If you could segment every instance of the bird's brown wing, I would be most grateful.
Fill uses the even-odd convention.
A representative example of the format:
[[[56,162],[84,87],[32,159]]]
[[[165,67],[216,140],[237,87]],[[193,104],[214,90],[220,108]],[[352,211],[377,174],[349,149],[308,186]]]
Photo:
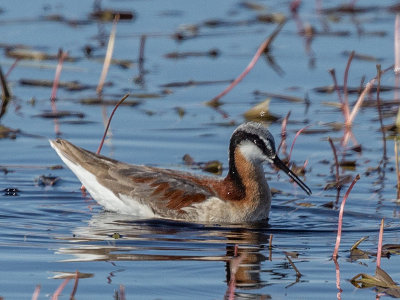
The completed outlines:
[[[92,152],[76,146],[66,140],[58,139],[50,143],[60,152],[60,154],[70,161],[82,167],[95,176],[97,181],[102,185],[110,190],[117,196],[122,195],[128,196],[122,201],[137,201],[151,208],[156,213],[163,216],[172,218],[184,213],[183,208],[202,201],[216,194],[208,183],[215,182],[215,179],[204,177],[198,177],[191,174],[172,170],[123,163],[118,161]]]
[[[193,204],[206,200],[207,198],[215,195],[215,192],[205,183],[212,179],[197,177],[191,174],[178,171],[151,167],[132,165],[126,165],[126,168],[110,168],[108,173],[112,181],[116,182],[121,186],[120,190],[125,194],[142,202],[148,205],[157,213],[163,215],[167,211],[179,213],[185,213],[182,209]]]

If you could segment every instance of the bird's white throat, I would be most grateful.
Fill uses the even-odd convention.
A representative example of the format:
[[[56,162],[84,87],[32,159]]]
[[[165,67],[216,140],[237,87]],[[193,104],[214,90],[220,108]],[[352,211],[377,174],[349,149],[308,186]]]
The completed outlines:
[[[254,164],[260,164],[265,161],[269,160],[264,154],[260,148],[258,147],[253,143],[249,141],[244,141],[239,145],[239,149],[243,156],[249,161]]]

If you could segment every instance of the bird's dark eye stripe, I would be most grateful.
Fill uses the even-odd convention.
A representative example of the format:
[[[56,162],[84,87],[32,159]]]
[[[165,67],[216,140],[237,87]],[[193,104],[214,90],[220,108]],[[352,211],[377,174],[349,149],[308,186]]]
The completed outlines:
[[[260,148],[263,152],[265,155],[269,157],[274,155],[275,153],[275,148],[274,141],[269,139],[267,144],[262,138],[261,139],[258,135],[244,131],[239,131],[241,132],[237,132],[237,138],[236,142],[239,143],[242,141],[246,140],[250,141]]]

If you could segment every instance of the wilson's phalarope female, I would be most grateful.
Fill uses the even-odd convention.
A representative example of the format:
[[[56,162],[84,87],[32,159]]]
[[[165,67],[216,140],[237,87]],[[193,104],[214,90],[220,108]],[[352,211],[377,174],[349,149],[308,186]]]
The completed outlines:
[[[106,209],[126,214],[133,214],[148,218],[156,217],[191,221],[229,223],[238,223],[268,219],[271,203],[271,193],[265,178],[262,163],[268,161],[282,170],[302,188],[310,196],[311,190],[276,156],[274,139],[270,132],[260,123],[250,122],[241,125],[234,131],[230,140],[229,153],[229,170],[227,176],[223,179],[201,176],[179,171],[145,166],[126,164],[104,156],[96,154],[78,147],[65,140],[59,139],[49,142],[67,166],[72,170],[95,200]]]

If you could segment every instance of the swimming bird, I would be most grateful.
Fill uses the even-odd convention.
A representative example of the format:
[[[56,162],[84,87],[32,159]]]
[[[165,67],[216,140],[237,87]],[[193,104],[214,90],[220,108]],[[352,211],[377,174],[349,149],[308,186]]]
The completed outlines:
[[[196,222],[237,223],[251,222],[268,219],[271,203],[271,192],[264,175],[262,163],[267,162],[271,163],[282,170],[310,196],[311,189],[280,160],[275,151],[275,144],[273,136],[262,124],[254,122],[247,122],[237,127],[231,136],[229,148],[229,170],[225,178],[203,176],[175,170],[139,165],[128,164],[82,149],[63,139],[50,140],[51,145],[65,163],[76,175],[93,198],[107,210],[149,218],[163,218]]]

